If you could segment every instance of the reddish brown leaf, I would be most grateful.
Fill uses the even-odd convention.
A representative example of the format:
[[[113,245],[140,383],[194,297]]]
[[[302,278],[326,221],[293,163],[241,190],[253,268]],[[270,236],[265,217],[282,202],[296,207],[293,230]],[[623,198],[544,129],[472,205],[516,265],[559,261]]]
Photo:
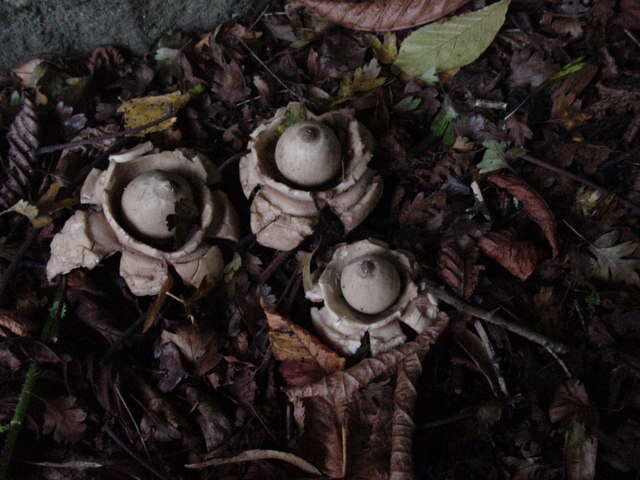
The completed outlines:
[[[265,312],[270,329],[269,336],[275,357],[282,362],[280,370],[287,383],[292,386],[306,384],[318,380],[324,376],[344,369],[345,359],[334,352],[306,330],[288,319],[280,315],[262,301],[262,306]]]
[[[476,265],[479,255],[479,250],[474,244],[464,252],[460,252],[452,246],[443,247],[439,254],[438,263],[438,269],[441,277],[454,291],[464,298],[469,298],[476,288],[479,279],[479,275],[484,267]]]
[[[357,3],[345,1],[323,0],[297,0],[290,4],[290,8],[304,7],[334,23],[356,30],[375,31],[392,31],[415,27],[439,19],[466,4],[469,0],[398,0],[394,1],[382,0],[376,0]]]
[[[45,403],[43,432],[46,434],[53,432],[54,441],[59,442],[72,443],[80,440],[87,426],[83,423],[87,415],[81,408],[73,408],[76,402],[76,398],[72,396],[69,397],[61,397]]]
[[[517,240],[513,230],[509,229],[498,232],[490,232],[479,239],[478,245],[485,255],[497,262],[515,276],[525,281],[533,272],[543,256],[543,252],[536,246],[530,242]]]
[[[251,90],[246,85],[244,75],[240,66],[234,59],[228,63],[220,64],[220,69],[216,70],[213,80],[212,91],[217,94],[219,98],[232,103],[244,100],[251,94]]]
[[[522,202],[524,210],[538,223],[552,249],[552,253],[553,257],[557,256],[558,252],[556,233],[556,224],[555,217],[543,197],[521,178],[509,173],[495,173],[488,175],[487,179],[499,187],[504,189]]]

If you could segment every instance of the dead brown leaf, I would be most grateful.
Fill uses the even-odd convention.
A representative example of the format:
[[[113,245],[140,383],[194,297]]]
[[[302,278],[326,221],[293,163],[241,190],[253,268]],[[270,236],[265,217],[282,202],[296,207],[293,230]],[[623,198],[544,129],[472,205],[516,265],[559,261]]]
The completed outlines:
[[[480,273],[485,267],[476,265],[479,255],[479,249],[474,245],[472,245],[463,252],[459,252],[454,246],[446,246],[441,249],[438,260],[438,270],[443,280],[458,294],[462,297],[468,299],[473,293],[478,283]]]
[[[396,384],[393,399],[393,407],[390,467],[390,480],[411,480],[415,479],[413,464],[413,436],[414,426],[413,415],[417,398],[416,384],[421,376],[422,370],[421,361],[423,356],[417,352],[406,357],[398,366]]]
[[[261,299],[261,305],[265,312],[270,329],[269,337],[275,357],[282,362],[280,370],[288,385],[294,386],[301,385],[316,381],[325,376],[344,369],[345,359],[338,355],[305,329],[279,314]]]
[[[176,345],[182,354],[188,361],[197,366],[197,373],[201,375],[205,374],[217,365],[221,358],[218,351],[220,346],[221,340],[214,330],[200,331],[193,325],[177,326],[175,333],[165,330],[161,334],[161,340],[164,342],[171,342]]]
[[[517,240],[515,232],[511,229],[507,229],[499,232],[490,232],[479,239],[478,245],[485,255],[497,262],[515,276],[525,281],[534,271],[538,263],[543,258],[543,252],[536,246],[530,242]]]
[[[54,441],[62,443],[75,443],[81,439],[87,427],[84,423],[87,416],[86,412],[78,407],[74,408],[76,401],[76,397],[71,396],[67,397],[63,396],[45,403],[43,433],[47,434],[53,432]]]
[[[406,199],[400,208],[399,217],[400,223],[407,225],[424,224],[427,231],[436,231],[441,227],[444,219],[447,195],[445,191],[438,191],[426,197],[423,192],[418,193],[412,200]]]
[[[389,374],[405,357],[420,352],[426,352],[439,336],[448,324],[448,318],[444,313],[440,313],[438,317],[431,326],[426,328],[414,341],[401,345],[396,348],[380,354],[375,357],[363,360],[349,369],[337,372],[311,384],[300,386],[290,387],[285,390],[291,400],[321,396],[332,399],[337,407],[336,414],[343,419],[344,410],[352,397],[358,390],[377,378]]]
[[[394,1],[382,0],[376,0],[357,3],[345,1],[321,0],[296,0],[288,5],[292,9],[304,7],[334,23],[356,30],[375,31],[392,31],[415,27],[439,19],[466,4],[469,0],[398,0]]]
[[[555,217],[543,197],[521,178],[509,173],[492,173],[486,178],[492,183],[506,190],[512,195],[522,202],[524,210],[538,223],[552,249],[552,257],[558,256],[558,250],[556,232],[556,222]]]

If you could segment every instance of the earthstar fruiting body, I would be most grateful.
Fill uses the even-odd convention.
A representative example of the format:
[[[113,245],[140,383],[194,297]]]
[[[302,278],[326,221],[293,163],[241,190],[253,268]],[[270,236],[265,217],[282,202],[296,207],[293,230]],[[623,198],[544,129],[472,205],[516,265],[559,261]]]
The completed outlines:
[[[315,328],[334,349],[345,355],[355,354],[365,333],[369,333],[371,351],[374,355],[402,344],[407,339],[400,326],[402,322],[418,333],[424,331],[438,315],[437,300],[430,294],[420,295],[421,303],[418,307],[419,288],[415,279],[417,267],[413,257],[407,252],[389,249],[385,243],[374,240],[364,240],[350,244],[341,244],[336,247],[331,260],[320,274],[316,274],[312,286],[306,289],[306,297],[313,302],[324,302],[323,308],[311,308],[311,316]]]
[[[382,195],[382,179],[368,166],[373,154],[374,142],[372,134],[347,111],[340,110],[317,115],[305,110],[301,104],[294,102],[274,113],[274,117],[256,128],[249,143],[250,152],[240,160],[240,179],[245,196],[249,199],[258,186],[251,205],[251,229],[261,245],[281,250],[293,250],[308,236],[312,234],[319,220],[319,209],[328,206],[339,218],[348,232],[360,224],[376,205]],[[291,120],[292,112],[303,112],[297,122]],[[313,139],[321,140],[315,145]],[[336,146],[334,137],[339,141]]]
[[[168,266],[172,265],[185,283],[198,287],[206,276],[213,282],[222,275],[223,267],[222,254],[217,246],[208,244],[207,239],[221,238],[238,240],[238,218],[225,194],[213,186],[221,181],[218,171],[205,157],[188,150],[156,152],[148,141],[131,150],[111,156],[107,170],[92,169],[81,188],[81,203],[94,205],[98,211],[78,211],[67,222],[51,243],[51,256],[47,266],[48,280],[79,267],[93,268],[104,258],[121,251],[120,272],[134,295],[151,295],[159,293],[168,276]],[[185,205],[197,212],[184,241],[175,248],[171,246],[176,227],[170,223],[172,215],[174,223],[182,221],[180,206]]]

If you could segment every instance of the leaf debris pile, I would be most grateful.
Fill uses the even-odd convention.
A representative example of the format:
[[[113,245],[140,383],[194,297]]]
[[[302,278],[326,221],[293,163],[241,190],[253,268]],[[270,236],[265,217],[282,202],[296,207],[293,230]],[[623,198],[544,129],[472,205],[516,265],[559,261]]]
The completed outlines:
[[[451,478],[550,479],[636,478],[640,472],[639,290],[640,134],[640,9],[634,0],[532,2],[523,0],[480,2],[432,0],[379,1],[274,0],[250,17],[211,32],[167,36],[143,58],[109,45],[79,57],[32,61],[12,71],[0,71],[0,157],[2,168],[0,231],[0,430],[5,447],[0,466],[22,479],[241,478],[447,479]],[[91,168],[104,168],[109,154],[137,144],[143,136],[160,149],[194,148],[221,166],[225,186],[241,217],[245,238],[236,245],[225,244],[225,281],[195,290],[169,280],[158,298],[133,298],[119,278],[117,258],[91,272],[77,271],[67,275],[64,299],[57,301],[44,273],[51,239],[79,203],[79,188]],[[378,139],[374,166],[384,178],[384,198],[366,221],[347,237],[331,212],[322,212],[320,228],[294,252],[273,252],[254,243],[249,231],[248,203],[239,187],[237,163],[254,128],[292,100],[317,113],[348,108]],[[352,359],[337,355],[315,337],[302,287],[315,264],[328,262],[333,244],[372,237],[414,253],[426,276],[459,296],[429,330],[401,346],[371,359],[367,338]],[[460,305],[471,304],[512,324],[507,330],[474,317]],[[568,353],[546,348],[540,337],[566,345]]]

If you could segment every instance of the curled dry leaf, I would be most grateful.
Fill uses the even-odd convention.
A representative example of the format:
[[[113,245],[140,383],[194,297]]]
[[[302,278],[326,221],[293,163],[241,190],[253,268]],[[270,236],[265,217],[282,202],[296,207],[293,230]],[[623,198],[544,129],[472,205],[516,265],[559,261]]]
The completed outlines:
[[[506,190],[512,195],[522,202],[524,210],[538,223],[552,249],[552,253],[553,257],[557,256],[558,252],[556,233],[556,224],[555,217],[543,197],[521,178],[509,173],[495,173],[486,177],[489,181],[497,186]]]
[[[490,232],[479,239],[478,245],[485,255],[497,262],[515,276],[525,281],[535,269],[538,263],[543,258],[543,252],[536,246],[530,242],[517,240],[515,232],[511,229],[507,229],[499,232]]]
[[[233,457],[212,459],[202,463],[185,465],[186,468],[195,469],[201,469],[211,466],[250,461],[267,460],[274,459],[284,461],[293,465],[308,473],[321,476],[321,472],[315,466],[303,459],[293,454],[275,450],[247,450]]]
[[[302,385],[315,381],[325,376],[344,369],[345,359],[323,344],[320,340],[303,328],[286,318],[280,315],[261,300],[261,305],[264,310],[270,330],[269,337],[275,357],[281,362],[280,371],[289,386]]]
[[[465,5],[470,0],[398,0],[394,1],[382,0],[376,0],[357,3],[346,1],[322,0],[296,0],[290,3],[289,8],[297,8],[304,7],[334,23],[356,30],[373,31],[392,31],[410,28],[439,19]]]

